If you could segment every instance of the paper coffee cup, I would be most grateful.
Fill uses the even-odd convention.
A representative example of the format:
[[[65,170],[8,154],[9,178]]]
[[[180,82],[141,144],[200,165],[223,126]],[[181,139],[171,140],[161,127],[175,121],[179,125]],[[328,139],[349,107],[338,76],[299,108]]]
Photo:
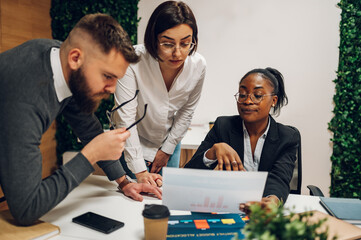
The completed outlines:
[[[170,215],[169,209],[165,206],[164,205],[150,204],[146,204],[142,214],[144,218],[144,222],[145,240],[166,240],[168,225],[168,219]]]

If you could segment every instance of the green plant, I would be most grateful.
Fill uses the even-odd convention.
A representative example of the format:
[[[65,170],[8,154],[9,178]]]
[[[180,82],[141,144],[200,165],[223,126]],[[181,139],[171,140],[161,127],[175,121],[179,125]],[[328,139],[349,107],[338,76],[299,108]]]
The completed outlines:
[[[118,21],[127,32],[134,45],[137,41],[137,27],[140,19],[137,17],[138,5],[139,0],[90,0],[92,1],[82,0],[77,1],[69,0],[52,0],[50,10],[52,33],[53,38],[61,41],[65,40],[74,25],[86,14],[99,12],[108,14]],[[83,147],[78,141],[71,127],[67,124],[62,115],[57,117],[57,130],[56,134],[58,163],[62,164],[62,155],[65,151],[74,150],[79,150]],[[114,105],[113,96],[108,99],[103,101],[97,110],[95,114],[97,116],[104,128],[108,128],[108,121],[105,112],[107,109],[111,109]]]
[[[275,204],[269,205],[269,209],[262,208],[259,204],[252,204],[250,207],[251,212],[249,216],[250,220],[246,225],[244,229],[245,239],[272,240],[284,240],[288,239],[297,240],[309,240],[313,239],[326,240],[328,236],[327,229],[323,232],[320,228],[327,219],[323,219],[315,222],[308,220],[312,216],[312,212],[308,212],[296,214],[289,210],[284,208],[283,205],[279,206]],[[287,216],[283,214],[287,212],[291,214]]]
[[[334,81],[336,86],[336,92],[333,98],[334,102],[334,116],[329,124],[329,128],[333,133],[333,153],[331,157],[332,166],[330,194],[334,197],[338,197],[361,198],[361,179],[360,175],[361,171],[361,1],[349,0],[341,0],[338,5],[341,9],[339,61],[337,77]]]

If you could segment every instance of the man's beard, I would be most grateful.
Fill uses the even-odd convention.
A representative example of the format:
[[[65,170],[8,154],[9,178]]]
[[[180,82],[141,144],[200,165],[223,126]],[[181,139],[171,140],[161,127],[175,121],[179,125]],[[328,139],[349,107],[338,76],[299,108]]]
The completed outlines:
[[[89,114],[94,113],[97,109],[102,99],[109,98],[109,93],[99,93],[92,95],[91,96],[91,91],[86,79],[81,66],[79,69],[71,72],[69,79],[69,87],[77,104],[82,112]]]

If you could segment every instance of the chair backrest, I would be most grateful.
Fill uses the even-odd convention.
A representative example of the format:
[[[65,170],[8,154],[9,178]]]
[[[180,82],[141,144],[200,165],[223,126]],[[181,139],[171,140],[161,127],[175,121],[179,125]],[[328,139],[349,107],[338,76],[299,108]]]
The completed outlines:
[[[302,163],[301,144],[301,138],[300,134],[299,134],[300,138],[300,140],[297,151],[296,156],[295,167],[293,172],[293,176],[290,183],[290,193],[293,194],[299,194],[301,193],[302,175]],[[288,126],[290,127],[298,132],[298,134],[299,132],[298,129],[292,126]]]

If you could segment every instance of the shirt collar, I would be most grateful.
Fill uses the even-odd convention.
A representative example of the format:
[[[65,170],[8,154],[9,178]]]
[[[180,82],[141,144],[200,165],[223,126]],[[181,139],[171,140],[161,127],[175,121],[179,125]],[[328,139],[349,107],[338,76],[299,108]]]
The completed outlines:
[[[54,85],[58,101],[60,102],[69,97],[73,95],[72,94],[65,80],[63,72],[61,65],[60,56],[60,49],[58,48],[53,47],[51,50],[50,54],[50,58],[51,66],[53,73]]]
[[[269,130],[270,124],[270,118],[269,116],[268,121],[267,127],[265,131],[262,135],[262,136],[260,137],[265,139],[267,136]],[[245,136],[249,136],[248,132],[245,126],[244,121],[242,121],[243,131]]]

